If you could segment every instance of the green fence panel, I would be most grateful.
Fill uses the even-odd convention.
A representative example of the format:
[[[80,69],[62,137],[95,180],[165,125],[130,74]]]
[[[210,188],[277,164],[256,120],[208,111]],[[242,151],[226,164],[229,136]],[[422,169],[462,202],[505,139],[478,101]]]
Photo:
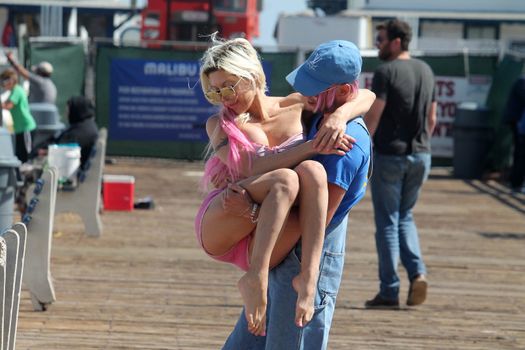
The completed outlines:
[[[64,122],[67,122],[65,115],[66,102],[71,96],[83,94],[85,77],[85,69],[86,61],[83,44],[45,43],[39,43],[37,44],[31,44],[29,48],[30,60],[31,65],[35,65],[42,61],[48,61],[53,65],[54,71],[52,75],[52,79],[57,88],[57,106]]]
[[[271,85],[269,88],[270,95],[275,96],[285,96],[294,91],[285,79],[286,75],[294,69],[296,65],[296,53],[285,53],[265,53],[261,54],[262,61],[271,63],[272,67],[272,71],[270,81]]]
[[[193,51],[170,50],[138,48],[118,48],[111,46],[102,46],[97,49],[95,90],[96,96],[97,123],[101,126],[109,127],[110,121],[110,65],[112,60],[125,58],[130,59],[172,60],[199,60],[202,55],[204,48],[197,48]],[[202,142],[195,142],[120,140],[113,140],[109,138],[108,143],[108,154],[136,156],[150,156],[193,160],[202,159],[206,144]],[[497,56],[491,56],[447,55],[449,56],[418,56],[430,65],[436,75],[463,77],[469,75],[497,76]],[[269,79],[269,85],[270,94],[274,96],[284,96],[293,91],[285,79],[286,75],[295,68],[297,60],[297,52],[280,52],[278,53],[261,53],[261,61],[271,64],[272,70]],[[363,72],[372,72],[382,62],[376,57],[363,57]]]

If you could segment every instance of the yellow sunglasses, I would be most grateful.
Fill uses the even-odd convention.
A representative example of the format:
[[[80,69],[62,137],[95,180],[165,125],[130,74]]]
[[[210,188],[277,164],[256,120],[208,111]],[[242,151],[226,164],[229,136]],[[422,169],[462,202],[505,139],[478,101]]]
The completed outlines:
[[[205,93],[206,98],[213,104],[220,104],[224,100],[230,101],[237,97],[237,92],[235,89],[242,79],[243,78],[239,78],[239,79],[234,85],[225,87],[218,89],[211,89]]]

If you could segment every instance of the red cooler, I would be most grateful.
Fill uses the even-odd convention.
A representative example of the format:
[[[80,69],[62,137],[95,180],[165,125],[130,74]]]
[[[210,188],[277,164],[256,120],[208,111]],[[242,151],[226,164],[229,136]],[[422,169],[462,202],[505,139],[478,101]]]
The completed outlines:
[[[132,211],[134,207],[134,186],[135,180],[133,176],[125,175],[103,175],[103,198],[104,210],[112,211]]]

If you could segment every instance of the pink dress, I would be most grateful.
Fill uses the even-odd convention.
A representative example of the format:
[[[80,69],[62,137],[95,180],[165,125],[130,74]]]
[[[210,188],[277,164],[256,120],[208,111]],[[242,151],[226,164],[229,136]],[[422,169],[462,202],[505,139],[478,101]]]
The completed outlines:
[[[207,194],[199,209],[195,219],[195,229],[196,237],[200,245],[209,256],[216,260],[233,264],[245,271],[247,271],[249,267],[249,248],[253,233],[253,231],[238,242],[229,250],[225,253],[220,255],[214,255],[207,252],[203,244],[202,237],[202,220],[211,203],[217,196],[221,194],[224,189],[214,189]],[[261,157],[267,155],[267,154],[278,153],[298,145],[304,142],[304,135],[301,133],[291,137],[279,145],[273,147],[257,144],[255,144],[257,156]]]

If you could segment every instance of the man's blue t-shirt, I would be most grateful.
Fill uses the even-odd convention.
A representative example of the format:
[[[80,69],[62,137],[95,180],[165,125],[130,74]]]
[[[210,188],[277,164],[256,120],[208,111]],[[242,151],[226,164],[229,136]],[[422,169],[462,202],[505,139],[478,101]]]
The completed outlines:
[[[312,159],[321,163],[324,167],[327,173],[328,182],[338,186],[345,190],[346,192],[329,225],[337,224],[343,220],[354,205],[362,199],[365,194],[368,178],[368,173],[371,151],[371,140],[367,129],[362,118],[355,118],[347,124],[346,133],[356,139],[354,147],[343,156],[335,155],[318,155]],[[318,130],[317,126],[323,115],[319,115],[314,121],[313,126],[308,134],[308,140],[313,139]]]

